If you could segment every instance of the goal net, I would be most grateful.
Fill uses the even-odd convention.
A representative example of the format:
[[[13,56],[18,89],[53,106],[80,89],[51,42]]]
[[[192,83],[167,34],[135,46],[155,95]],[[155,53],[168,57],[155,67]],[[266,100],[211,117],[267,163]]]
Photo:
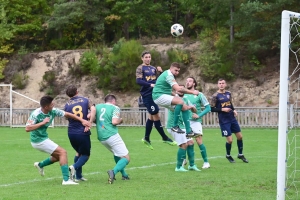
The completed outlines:
[[[280,64],[280,82],[279,105],[278,145],[277,170],[277,200],[290,199],[300,199],[300,193],[300,135],[299,131],[300,121],[300,98],[299,98],[300,82],[300,14],[289,11],[282,11],[281,30],[281,41]]]

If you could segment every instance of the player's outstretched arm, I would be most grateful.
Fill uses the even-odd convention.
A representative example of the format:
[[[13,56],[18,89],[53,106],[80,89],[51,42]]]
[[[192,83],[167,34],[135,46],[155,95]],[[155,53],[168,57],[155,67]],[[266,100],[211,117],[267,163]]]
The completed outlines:
[[[89,128],[91,127],[91,123],[90,122],[79,117],[71,113],[67,112],[65,112],[65,117],[74,119],[75,120],[80,121],[81,122],[83,126],[85,126]]]
[[[179,84],[174,84],[172,87],[175,91],[186,94],[191,94],[198,95],[199,93],[199,91],[198,90],[194,90],[192,91],[178,85]]]
[[[123,123],[123,119],[121,118],[112,118],[112,124],[115,125],[119,125],[119,124]]]
[[[90,114],[89,122],[92,124],[95,120],[96,113],[96,109],[94,105],[90,107],[90,111],[89,116]]]
[[[199,114],[199,117],[203,117],[205,115],[212,110],[211,109],[211,108],[209,104],[207,105],[206,105],[204,110]]]
[[[31,122],[30,124],[31,120],[28,120],[27,125],[26,123],[25,131],[28,132],[35,130],[46,124],[50,121],[50,118],[49,117],[45,118],[42,122],[35,124],[31,124]]]

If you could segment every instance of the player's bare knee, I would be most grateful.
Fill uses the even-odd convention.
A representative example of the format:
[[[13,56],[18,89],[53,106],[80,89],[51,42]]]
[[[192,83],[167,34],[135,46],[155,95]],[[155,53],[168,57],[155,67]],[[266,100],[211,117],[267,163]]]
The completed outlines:
[[[193,145],[194,144],[193,140],[189,140],[187,143],[187,145]]]
[[[201,145],[203,143],[202,138],[202,136],[198,136],[200,137],[196,137],[196,141],[198,145]]]
[[[242,134],[243,133],[239,132],[235,134],[237,139],[238,140],[242,140],[243,138]]]
[[[130,157],[128,153],[126,156],[123,157],[126,158],[129,164],[130,160]]]
[[[180,148],[185,150],[187,147],[187,143],[184,143],[179,145]]]
[[[227,142],[228,144],[232,144],[232,138],[227,138]]]
[[[185,103],[182,108],[182,112],[183,111],[189,110],[189,108]]]

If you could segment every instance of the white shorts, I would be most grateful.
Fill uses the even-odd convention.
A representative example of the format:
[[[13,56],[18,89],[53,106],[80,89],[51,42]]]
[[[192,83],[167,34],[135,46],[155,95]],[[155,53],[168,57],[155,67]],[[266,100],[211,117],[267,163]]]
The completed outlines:
[[[119,134],[117,133],[106,140],[104,141],[100,141],[104,146],[116,156],[120,157],[124,157],[124,156],[128,155],[129,152],[124,142]]]
[[[194,133],[197,133],[203,135],[202,126],[203,125],[199,122],[193,121],[190,120],[190,126]]]
[[[55,143],[51,140],[49,138],[39,143],[33,143],[31,142],[32,147],[40,151],[47,153],[51,155],[57,148],[59,145]]]
[[[172,105],[172,101],[174,97],[175,96],[169,95],[164,94],[162,95],[158,98],[155,100],[154,101],[156,104],[165,108],[172,110],[174,110],[174,107],[176,106]]]
[[[171,130],[172,129],[167,129],[168,132],[173,138],[177,143],[178,146],[182,144],[186,143],[191,140],[193,139],[191,138],[187,139],[186,136],[185,132],[184,134],[180,134]],[[185,131],[187,130],[183,129],[181,130]]]

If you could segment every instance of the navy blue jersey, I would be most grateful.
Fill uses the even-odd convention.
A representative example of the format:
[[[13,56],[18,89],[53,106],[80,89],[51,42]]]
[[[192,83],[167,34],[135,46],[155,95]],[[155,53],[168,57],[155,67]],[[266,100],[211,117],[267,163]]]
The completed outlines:
[[[219,123],[222,124],[226,123],[230,123],[236,120],[236,119],[233,112],[234,109],[231,100],[231,93],[228,91],[223,92],[225,93],[221,93],[217,92],[213,94],[210,105],[212,106],[210,107],[221,108],[229,108],[233,109],[229,112],[218,112]]]
[[[83,119],[87,120],[88,111],[91,105],[91,104],[88,98],[83,97],[79,96],[74,96],[76,97],[72,97],[66,104],[64,109],[67,113],[68,112],[72,113]],[[70,118],[68,118],[69,123],[68,130],[68,134],[91,134],[90,131],[86,132],[84,132],[85,126],[83,126],[81,122]]]
[[[155,67],[153,66],[139,65],[136,70],[136,82],[141,86],[140,93],[143,97],[145,96],[152,95],[152,93],[153,87],[149,86],[152,84],[155,84],[156,83],[157,75],[157,71]]]

